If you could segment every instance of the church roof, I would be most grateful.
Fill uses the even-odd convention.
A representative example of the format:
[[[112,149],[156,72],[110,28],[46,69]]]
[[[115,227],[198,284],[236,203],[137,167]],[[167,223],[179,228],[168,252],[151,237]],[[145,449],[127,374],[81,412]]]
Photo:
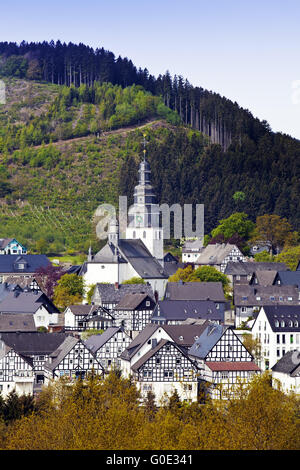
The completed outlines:
[[[122,254],[132,266],[141,278],[148,279],[168,279],[168,275],[164,271],[162,265],[152,255],[146,247],[142,240],[138,239],[131,239],[125,240],[121,239],[119,242],[119,247]]]

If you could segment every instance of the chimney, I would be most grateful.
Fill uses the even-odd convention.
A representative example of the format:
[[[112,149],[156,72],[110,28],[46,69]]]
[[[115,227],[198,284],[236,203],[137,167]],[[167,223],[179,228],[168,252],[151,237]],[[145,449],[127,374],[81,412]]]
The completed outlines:
[[[118,290],[119,288],[119,283],[117,282],[115,282],[115,290]]]

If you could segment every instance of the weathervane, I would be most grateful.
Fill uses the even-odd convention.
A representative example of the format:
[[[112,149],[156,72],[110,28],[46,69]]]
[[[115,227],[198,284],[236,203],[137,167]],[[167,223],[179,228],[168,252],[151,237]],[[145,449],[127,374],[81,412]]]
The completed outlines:
[[[144,160],[145,162],[146,154],[146,146],[148,143],[146,140],[146,134],[144,134],[143,137],[143,144],[144,148],[143,152],[144,156]]]

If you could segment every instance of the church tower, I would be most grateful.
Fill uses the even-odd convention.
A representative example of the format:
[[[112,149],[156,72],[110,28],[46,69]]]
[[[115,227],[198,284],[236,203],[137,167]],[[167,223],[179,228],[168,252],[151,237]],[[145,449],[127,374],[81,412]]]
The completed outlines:
[[[164,254],[163,249],[163,230],[160,226],[160,217],[159,206],[156,202],[156,198],[152,188],[150,176],[151,174],[150,166],[146,159],[146,151],[144,147],[144,156],[139,166],[139,181],[134,191],[134,204],[129,208],[128,215],[129,222],[126,231],[126,239],[141,239],[152,255],[163,265],[163,258]],[[144,146],[146,143],[144,138]]]

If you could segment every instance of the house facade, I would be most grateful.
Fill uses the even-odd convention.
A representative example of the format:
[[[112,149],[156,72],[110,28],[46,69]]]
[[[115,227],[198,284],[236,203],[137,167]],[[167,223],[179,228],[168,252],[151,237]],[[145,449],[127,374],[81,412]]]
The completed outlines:
[[[273,387],[278,388],[280,387],[285,393],[293,392],[300,395],[300,347],[297,349],[288,352],[272,367],[272,371]]]
[[[31,361],[17,353],[13,348],[9,346],[0,338],[0,393],[4,399],[8,394],[14,390],[18,395],[29,394],[33,394],[33,386],[35,377]]]
[[[269,306],[271,307],[276,305],[281,306],[300,306],[300,292],[296,286],[283,286],[273,285],[265,286],[257,285],[253,286],[249,285],[235,285],[233,293],[233,301],[235,308],[235,318],[236,322],[234,326],[238,327],[249,318],[259,311],[260,307]]]
[[[188,354],[197,364],[200,371],[200,376],[205,382],[209,384],[208,388],[210,396],[214,399],[225,399],[235,394],[235,388],[241,382],[248,383],[254,374],[261,373],[260,369],[256,364],[253,357],[230,327],[226,327],[214,323],[210,323],[189,350]]]
[[[104,375],[104,369],[100,363],[82,341],[72,336],[67,336],[59,347],[49,355],[49,360],[44,364],[45,384],[47,384],[52,380],[56,380],[62,377],[71,382],[79,378],[83,379],[92,373]]]
[[[236,245],[227,244],[223,243],[224,244],[209,244],[203,249],[195,262],[195,268],[203,266],[212,266],[216,268],[220,272],[224,273],[228,263],[231,262],[246,261],[246,258]]]
[[[3,238],[1,239],[0,240],[0,255],[4,255],[2,254],[8,255],[12,254],[13,255],[23,255],[27,254],[27,249],[20,243],[14,238]]]
[[[253,337],[260,340],[262,351],[262,356],[259,364],[262,370],[269,370],[288,352],[300,347],[300,305],[296,306],[282,305],[276,305],[272,306],[263,306],[260,310],[251,329]]]
[[[84,343],[86,346],[94,355],[101,364],[106,372],[110,371],[112,369],[120,369],[121,365],[120,357],[123,351],[128,347],[132,340],[130,336],[126,333],[124,329],[120,327],[109,327],[101,334],[90,336]]]

